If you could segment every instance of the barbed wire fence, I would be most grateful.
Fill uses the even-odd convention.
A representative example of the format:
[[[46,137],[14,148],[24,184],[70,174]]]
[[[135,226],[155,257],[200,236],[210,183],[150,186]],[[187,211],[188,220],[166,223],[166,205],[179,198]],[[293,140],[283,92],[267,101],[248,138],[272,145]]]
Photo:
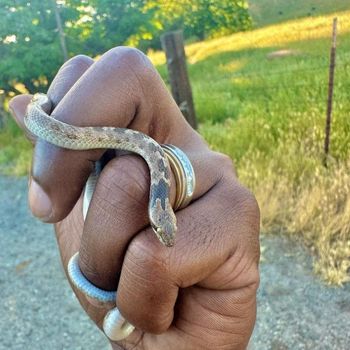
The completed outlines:
[[[249,90],[258,90],[262,92],[269,92],[274,93],[280,90],[291,88],[305,89],[305,94],[313,90],[325,94],[324,106],[327,107],[327,114],[325,117],[325,146],[324,150],[326,159],[330,141],[330,133],[333,93],[334,89],[346,89],[350,88],[350,79],[343,79],[339,75],[334,82],[335,56],[334,43],[335,39],[334,30],[334,25],[337,21],[335,17],[333,24],[328,25],[329,31],[330,45],[333,49],[330,60],[329,49],[322,54],[308,54],[307,57],[300,53],[294,53],[292,49],[289,56],[295,56],[296,60],[294,65],[281,69],[275,70],[271,72],[257,69],[253,71],[245,72],[240,71],[226,74],[212,82],[216,86],[220,86],[220,84],[231,80],[233,85],[240,79],[249,81],[249,84],[244,85],[244,89]],[[350,72],[350,53],[345,52],[337,53],[337,71],[344,73]],[[287,51],[277,47],[275,51],[265,54],[266,58],[273,60],[277,58],[280,50],[282,57]],[[324,39],[324,36],[314,35],[306,36],[303,34],[299,41],[318,40]],[[253,50],[268,49],[261,45],[251,45],[248,50]],[[290,76],[301,76],[300,82],[294,80],[291,84]],[[312,64],[307,67],[300,67],[305,64],[305,60],[314,61],[314,65]],[[173,87],[170,82],[172,90],[181,89],[181,83]],[[274,79],[270,78],[275,78],[280,81],[270,84]],[[298,38],[294,38],[293,43],[298,43]],[[309,79],[315,79],[314,85]],[[213,96],[208,98],[216,99],[215,93]],[[168,69],[172,68],[168,64]],[[296,97],[296,104],[298,102]],[[276,57],[273,56],[274,52]],[[328,82],[328,76],[330,77]]]

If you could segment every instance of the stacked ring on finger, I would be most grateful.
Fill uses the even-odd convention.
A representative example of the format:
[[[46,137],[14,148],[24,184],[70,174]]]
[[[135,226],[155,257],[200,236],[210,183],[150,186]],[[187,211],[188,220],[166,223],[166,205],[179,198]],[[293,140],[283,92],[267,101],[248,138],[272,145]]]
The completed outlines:
[[[176,196],[174,206],[174,210],[182,209],[186,207],[191,201],[193,197],[196,183],[194,170],[190,161],[186,154],[182,150],[177,147],[173,145],[168,144],[164,144],[162,147],[166,155],[169,162],[170,167],[174,175],[176,183]]]

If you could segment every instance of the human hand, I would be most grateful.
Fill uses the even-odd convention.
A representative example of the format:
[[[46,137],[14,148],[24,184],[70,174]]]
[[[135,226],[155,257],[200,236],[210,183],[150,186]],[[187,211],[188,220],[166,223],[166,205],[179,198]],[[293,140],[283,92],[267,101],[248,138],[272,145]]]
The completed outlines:
[[[56,106],[52,114],[58,119],[74,125],[127,127],[148,134],[158,142],[174,144],[187,154],[194,168],[197,184],[193,202],[186,208],[177,212],[178,229],[175,246],[170,248],[161,245],[148,225],[147,209],[149,186],[148,168],[142,159],[133,155],[126,155],[112,159],[103,170],[98,182],[85,223],[83,222],[81,193],[94,162],[100,158],[103,150],[75,151],[61,149],[28,135],[35,143],[29,194],[29,202],[33,214],[46,222],[55,223],[57,239],[64,268],[75,251],[79,251],[79,265],[85,276],[101,289],[118,290],[116,304],[121,313],[136,329],[127,339],[111,345],[116,349],[187,349],[244,349],[247,345],[255,322],[256,308],[256,292],[259,281],[258,267],[259,253],[259,211],[254,197],[237,182],[232,164],[228,157],[211,151],[197,133],[187,124],[156,71],[146,57],[137,50],[119,47],[109,51],[95,63],[88,57],[78,56],[70,60],[60,69],[47,94]],[[107,310],[105,306],[97,304],[75,289],[75,293],[86,312],[100,328]],[[20,95],[11,101],[10,106],[16,120],[21,126],[30,95]],[[173,187],[170,200],[174,203],[175,191]]]

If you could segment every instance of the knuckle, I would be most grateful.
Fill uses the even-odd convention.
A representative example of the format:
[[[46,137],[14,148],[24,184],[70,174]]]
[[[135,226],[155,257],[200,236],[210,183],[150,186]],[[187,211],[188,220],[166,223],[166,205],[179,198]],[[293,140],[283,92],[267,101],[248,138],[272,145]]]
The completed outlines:
[[[225,154],[217,152],[213,152],[214,154],[215,159],[216,163],[222,171],[223,174],[233,174],[235,178],[237,176],[236,172],[232,158]]]
[[[241,194],[240,205],[245,214],[253,225],[254,226],[259,226],[260,220],[260,209],[257,201],[254,195],[251,191],[244,187],[241,187]]]
[[[233,167],[233,162],[231,158],[227,155],[222,153],[216,152],[216,156],[217,156],[219,161],[225,166],[229,167]]]
[[[132,100],[137,106],[144,100],[146,92],[151,90],[150,86],[155,84],[158,78],[158,74],[155,68],[146,55],[137,49],[125,47],[115,47],[103,55],[99,62],[101,62],[99,66],[108,76],[117,76],[122,77],[123,83],[125,87],[124,93],[129,102]],[[150,96],[147,98],[150,100],[152,96],[149,92]]]
[[[242,192],[243,192],[244,199],[243,202],[245,207],[247,211],[252,213],[256,215],[259,215],[260,211],[260,209],[257,201],[256,198],[252,192],[246,188],[243,188]]]
[[[144,235],[134,239],[129,248],[131,255],[130,255],[132,259],[137,259],[142,262],[139,266],[139,268],[146,272],[147,271],[152,274],[151,279],[153,279],[156,274],[160,275],[168,273],[167,256],[166,248],[160,246],[160,242],[152,237],[147,237]],[[151,231],[150,234],[154,234]]]
[[[91,65],[91,64],[93,61],[93,59],[85,55],[81,54],[80,54],[71,58],[68,62],[72,63],[70,64],[75,64],[81,66]]]
[[[235,220],[239,219],[240,224],[243,225],[242,228],[245,227],[245,231],[253,236],[258,236],[260,229],[260,211],[258,203],[255,197],[252,192],[243,186],[234,179],[234,181],[230,181],[225,187],[231,189],[226,192],[227,196],[225,197],[228,203],[227,203],[235,213]]]
[[[112,65],[114,64],[118,70],[121,66],[119,65],[124,64],[129,67],[132,67],[132,71],[144,71],[144,67],[152,67],[154,70],[153,66],[146,55],[141,51],[135,48],[120,46],[113,48],[107,52],[107,56],[111,61]]]
[[[84,55],[79,55],[70,59],[62,65],[50,86],[47,93],[54,105],[55,106],[62,100],[64,96],[87,69],[93,64],[93,60],[89,57]]]
[[[67,66],[88,67],[93,63],[93,59],[85,55],[81,54],[79,54],[69,59],[62,67],[63,68]]]
[[[164,246],[160,245],[160,243],[155,237],[153,233],[149,230],[148,234],[138,235],[130,244],[128,250],[129,253],[128,258],[135,268],[135,271],[141,276],[146,276],[150,284],[159,283],[159,279],[165,281],[164,276],[169,276],[169,271],[168,264],[169,258],[167,250]]]

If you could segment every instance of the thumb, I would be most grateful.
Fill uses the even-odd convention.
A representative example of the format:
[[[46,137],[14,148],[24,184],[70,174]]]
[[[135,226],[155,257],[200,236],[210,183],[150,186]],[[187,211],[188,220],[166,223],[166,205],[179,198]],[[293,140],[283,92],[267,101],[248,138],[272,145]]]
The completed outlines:
[[[33,144],[35,144],[36,136],[31,133],[27,130],[24,124],[24,118],[28,104],[29,104],[32,97],[33,96],[28,94],[24,94],[22,95],[18,95],[12,98],[9,103],[9,108],[12,115],[18,126],[24,131],[26,136],[32,143]]]
[[[75,83],[84,73],[90,66],[93,62],[93,60],[86,56],[80,55],[72,58],[61,67],[50,87],[48,93],[54,106],[63,98]],[[49,198],[36,181],[31,179],[30,183],[29,198],[29,204],[34,215],[41,218],[47,216],[47,212],[50,210],[51,202]],[[37,143],[37,138],[27,130],[24,124],[24,119],[27,107],[33,95],[25,94],[13,97],[9,104],[10,111],[14,119],[20,128],[24,130],[26,136],[33,144]]]

